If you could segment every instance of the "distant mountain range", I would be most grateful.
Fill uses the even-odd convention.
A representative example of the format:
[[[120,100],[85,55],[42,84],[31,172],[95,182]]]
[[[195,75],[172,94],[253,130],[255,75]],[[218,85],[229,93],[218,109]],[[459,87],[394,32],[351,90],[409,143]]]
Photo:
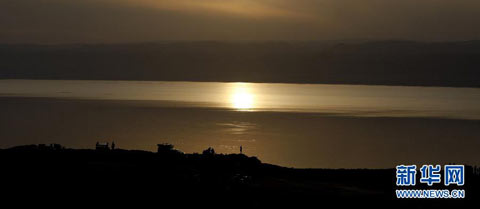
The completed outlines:
[[[403,41],[353,42],[205,42],[173,42],[130,44],[98,44],[40,45],[28,44],[20,45],[0,44],[0,79],[77,79],[100,80],[152,80],[175,81],[216,81],[306,83],[399,85],[475,87],[480,87],[480,41],[448,42],[436,42],[428,43]]]

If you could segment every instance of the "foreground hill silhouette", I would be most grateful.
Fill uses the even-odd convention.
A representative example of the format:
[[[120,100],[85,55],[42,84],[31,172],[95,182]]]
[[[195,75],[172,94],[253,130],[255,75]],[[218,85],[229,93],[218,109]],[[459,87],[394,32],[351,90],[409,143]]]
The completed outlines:
[[[413,204],[419,207],[440,207],[461,206],[478,203],[479,176],[473,176],[471,167],[467,167],[466,186],[466,199],[434,200],[398,200],[394,198],[395,173],[393,169],[376,170],[362,169],[343,170],[319,169],[293,169],[262,163],[257,158],[239,154],[214,154],[213,150],[199,154],[185,154],[170,148],[160,149],[158,153],[135,150],[107,150],[65,149],[59,145],[49,146],[28,145],[0,150],[0,164],[2,184],[2,190],[7,192],[6,200],[10,197],[20,197],[41,203],[44,199],[62,200],[87,203],[100,200],[108,203],[117,204],[125,202],[140,203],[153,203],[159,206],[190,206],[195,207],[207,204],[211,207],[240,207],[244,208],[277,206],[288,207],[326,206],[332,204],[336,206],[403,207]]]

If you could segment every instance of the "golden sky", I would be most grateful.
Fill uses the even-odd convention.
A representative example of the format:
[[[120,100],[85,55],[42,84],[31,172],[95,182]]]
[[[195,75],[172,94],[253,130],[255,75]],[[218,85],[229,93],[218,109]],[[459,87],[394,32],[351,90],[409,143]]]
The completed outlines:
[[[144,42],[168,40],[331,40],[356,39],[400,39],[434,41],[480,39],[479,21],[480,17],[480,1],[476,0],[1,0],[0,5],[0,43],[17,43],[31,42],[35,43],[108,42]]]

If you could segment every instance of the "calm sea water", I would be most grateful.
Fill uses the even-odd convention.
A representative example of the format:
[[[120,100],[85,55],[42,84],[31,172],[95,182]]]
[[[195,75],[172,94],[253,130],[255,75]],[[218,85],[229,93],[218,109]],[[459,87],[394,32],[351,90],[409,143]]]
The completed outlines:
[[[63,80],[0,80],[0,96],[40,97],[107,100],[140,100],[178,102],[174,105],[197,107],[225,108],[241,111],[268,111],[291,112],[328,113],[358,116],[426,117],[454,118],[463,119],[480,119],[480,88],[419,87],[385,86],[349,85],[297,84],[234,83],[206,82],[160,82],[138,81],[85,81]]]
[[[68,147],[83,148],[93,148],[96,141],[114,141],[119,148],[154,150],[157,143],[171,143],[184,152],[200,152],[211,145],[219,153],[238,153],[241,145],[245,154],[257,156],[264,162],[295,167],[358,168],[378,168],[393,167],[398,164],[417,163],[445,163],[480,164],[478,152],[480,145],[480,89],[472,88],[409,87],[389,86],[279,84],[195,82],[101,81],[36,80],[0,80],[0,148],[23,144],[60,143]]]

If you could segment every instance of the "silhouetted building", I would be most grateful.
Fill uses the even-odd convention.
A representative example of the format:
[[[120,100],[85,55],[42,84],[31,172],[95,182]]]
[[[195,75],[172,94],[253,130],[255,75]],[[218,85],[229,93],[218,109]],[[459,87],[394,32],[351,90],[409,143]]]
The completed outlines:
[[[96,150],[110,150],[109,145],[109,143],[107,142],[97,142],[96,145]]]
[[[205,155],[215,155],[215,150],[211,147],[207,148],[209,149],[204,150],[202,154]]]
[[[160,153],[170,152],[174,150],[174,146],[171,144],[163,143],[165,144],[157,144],[157,152]]]

